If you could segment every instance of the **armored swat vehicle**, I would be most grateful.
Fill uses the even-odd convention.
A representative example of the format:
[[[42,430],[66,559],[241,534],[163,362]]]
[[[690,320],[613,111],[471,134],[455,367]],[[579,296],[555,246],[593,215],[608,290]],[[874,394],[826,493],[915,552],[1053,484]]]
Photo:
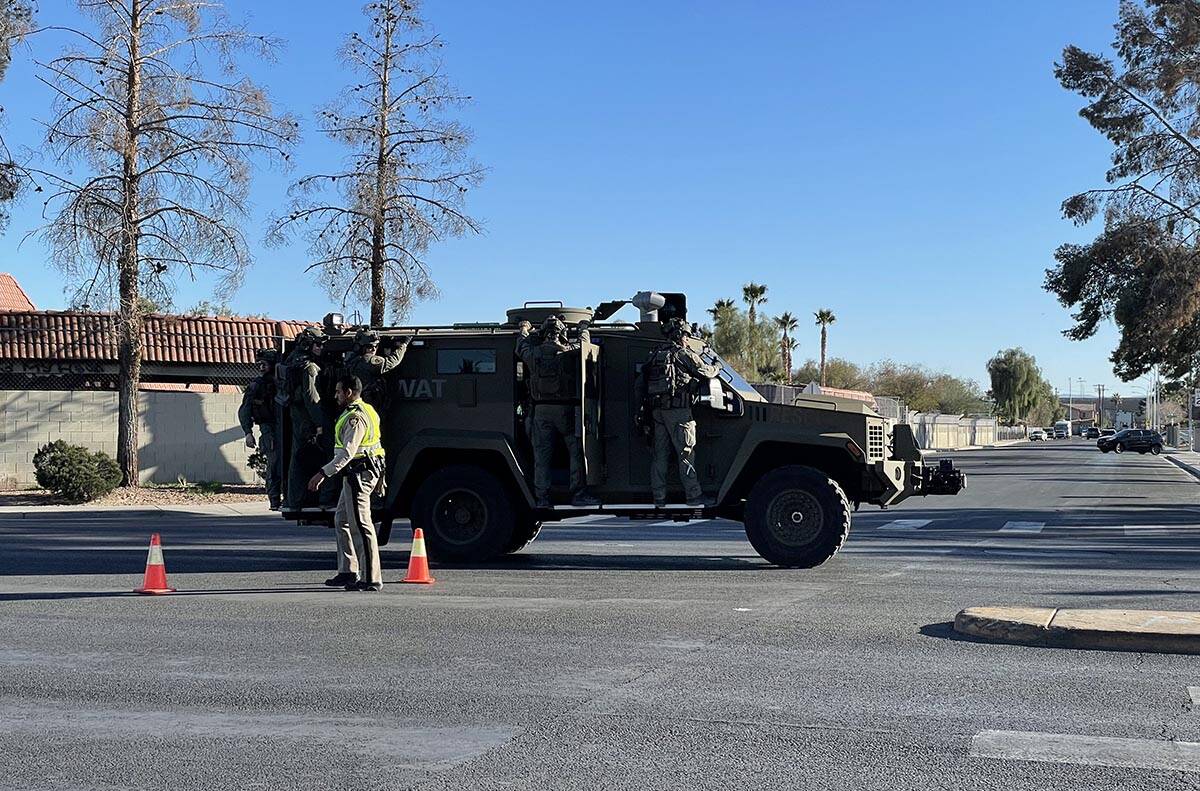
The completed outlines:
[[[434,561],[480,561],[515,552],[532,542],[545,522],[599,513],[658,521],[719,517],[743,522],[751,544],[766,560],[784,567],[813,567],[833,557],[848,537],[853,510],[863,503],[887,507],[915,495],[954,495],[964,486],[964,476],[945,460],[933,467],[925,465],[908,425],[892,425],[864,403],[831,397],[801,396],[794,405],[768,403],[747,381],[697,338],[685,341],[720,371],[700,388],[694,408],[697,430],[695,470],[712,505],[684,506],[676,470],[671,470],[669,501],[680,505],[654,506],[650,489],[651,448],[638,427],[634,380],[653,349],[664,342],[661,321],[688,317],[684,294],[643,292],[632,299],[604,303],[595,308],[570,308],[558,303],[529,303],[508,312],[506,322],[376,329],[384,352],[389,342],[410,341],[401,365],[384,376],[374,398],[381,416],[386,457],[387,493],[373,506],[384,544],[394,519],[407,518],[423,530]],[[573,392],[562,395],[574,405],[576,434],[584,455],[587,488],[602,504],[584,508],[569,505],[566,447],[556,449],[550,507],[536,507],[532,490],[533,454],[530,436],[530,373],[515,353],[522,320],[538,326],[550,315],[560,315],[568,326],[590,321],[590,340],[573,354]],[[331,420],[334,416],[333,387],[357,331],[332,314],[326,318],[320,389]],[[333,513],[310,494],[301,505],[292,496],[283,516],[304,523],[330,523]],[[283,480],[305,480],[323,459],[310,452],[282,462],[304,466]],[[640,312],[638,321],[614,321],[613,316],[631,302]]]

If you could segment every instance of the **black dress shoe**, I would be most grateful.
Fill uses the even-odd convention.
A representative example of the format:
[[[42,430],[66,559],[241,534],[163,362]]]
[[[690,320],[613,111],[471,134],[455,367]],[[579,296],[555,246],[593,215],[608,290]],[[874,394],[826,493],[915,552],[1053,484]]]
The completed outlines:
[[[357,583],[358,579],[357,575],[352,573],[339,573],[333,577],[325,580],[324,584],[331,587],[343,586],[351,584]]]
[[[352,584],[348,584],[344,587],[346,591],[373,592],[380,592],[383,586],[382,583],[368,583],[363,581],[359,581]]]

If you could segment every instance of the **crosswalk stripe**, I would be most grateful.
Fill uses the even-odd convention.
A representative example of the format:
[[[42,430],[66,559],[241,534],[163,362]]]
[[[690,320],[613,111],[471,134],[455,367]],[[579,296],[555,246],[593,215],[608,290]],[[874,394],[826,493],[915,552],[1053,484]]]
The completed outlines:
[[[1038,522],[1008,521],[1004,526],[1000,528],[1000,532],[1035,534],[1040,533],[1045,525],[1044,523]]]
[[[1159,525],[1131,526],[1126,525],[1123,530],[1125,537],[1169,536],[1178,534],[1179,531],[1195,529],[1195,526],[1189,525],[1177,525],[1173,526]]]
[[[880,531],[914,531],[931,523],[932,520],[926,519],[904,519],[888,522],[876,528]]]
[[[1138,739],[1011,731],[983,731],[973,736],[970,752],[972,757],[981,758],[1116,767],[1128,767],[1195,772],[1200,771],[1200,743],[1151,739]]]

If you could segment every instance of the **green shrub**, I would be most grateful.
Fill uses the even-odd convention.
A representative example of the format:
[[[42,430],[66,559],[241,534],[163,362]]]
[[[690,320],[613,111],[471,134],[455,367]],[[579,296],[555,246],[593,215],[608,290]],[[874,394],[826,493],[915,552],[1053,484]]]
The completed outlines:
[[[119,467],[113,459],[103,452],[93,452],[81,446],[73,445],[57,440],[39,448],[33,458],[37,482],[40,486],[61,496],[71,502],[86,502],[107,494],[120,484],[122,477]]]
[[[267,455],[257,448],[248,458],[248,464],[260,480],[265,481],[266,477]]]

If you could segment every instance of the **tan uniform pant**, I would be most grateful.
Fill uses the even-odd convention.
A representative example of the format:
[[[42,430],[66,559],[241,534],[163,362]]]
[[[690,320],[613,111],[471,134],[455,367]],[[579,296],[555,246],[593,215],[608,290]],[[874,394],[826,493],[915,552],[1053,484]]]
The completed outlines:
[[[361,580],[368,583],[382,583],[381,565],[377,537],[371,514],[371,494],[377,484],[378,476],[372,468],[357,472],[345,471],[339,500],[336,508],[334,525],[337,543],[339,573],[357,573]]]
[[[688,499],[697,499],[703,496],[695,465],[696,426],[690,407],[675,408],[655,408],[652,413],[653,425],[653,454],[651,468],[651,487],[653,496],[656,501],[666,500],[668,468],[673,449],[678,465],[679,477]]]
[[[560,436],[565,444],[569,461],[571,492],[576,493],[585,488],[585,471],[581,446],[575,432],[575,409],[572,405],[549,404],[535,404],[533,412],[534,485],[536,498],[548,498],[551,490],[551,469],[554,447],[554,436]]]

